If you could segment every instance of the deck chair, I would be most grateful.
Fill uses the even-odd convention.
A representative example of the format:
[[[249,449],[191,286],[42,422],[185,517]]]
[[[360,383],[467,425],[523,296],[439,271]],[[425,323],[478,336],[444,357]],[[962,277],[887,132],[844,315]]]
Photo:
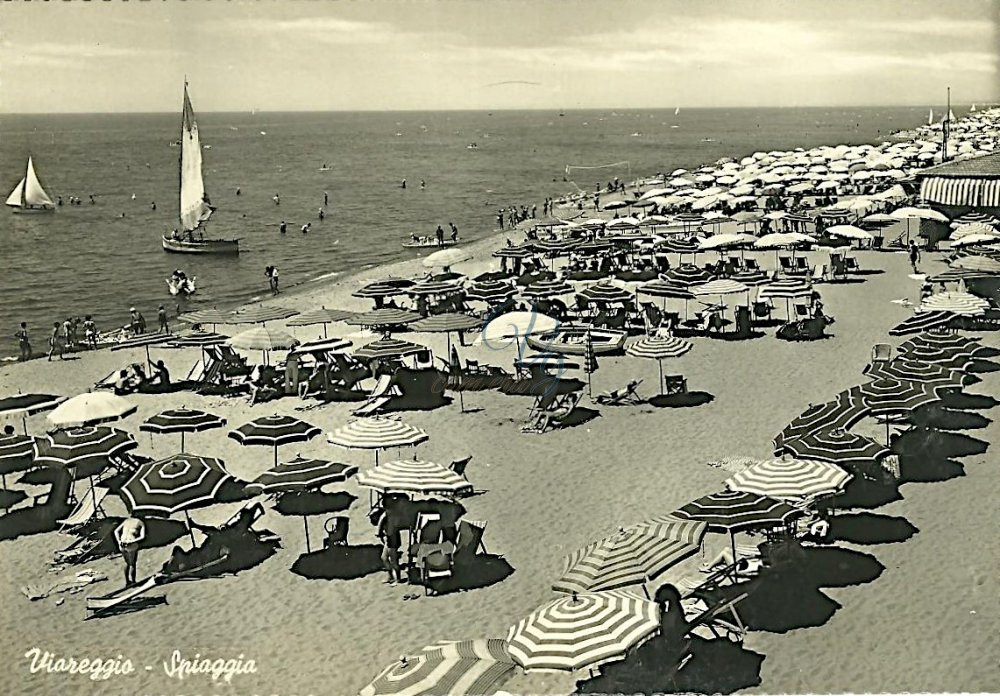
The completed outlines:
[[[687,383],[686,378],[682,375],[664,375],[664,395],[682,394],[687,392]]]
[[[559,396],[554,389],[550,389],[536,398],[535,403],[530,407],[528,417],[529,421],[537,417],[540,412],[551,410]]]
[[[596,397],[596,401],[600,404],[605,405],[619,405],[636,404],[641,403],[642,400],[637,391],[638,386],[642,383],[642,380],[631,380],[625,387],[608,392],[600,394]]]
[[[802,320],[811,318],[811,314],[808,306],[803,304],[795,303],[794,308],[795,318]]]
[[[662,310],[653,303],[642,303],[641,306],[644,314],[646,331],[647,335],[653,335],[661,325],[664,317]]]
[[[455,553],[454,558],[456,562],[465,562],[473,559],[480,549],[484,553],[488,553],[483,540],[487,522],[463,519],[459,521]]]
[[[341,515],[329,517],[324,523],[324,530],[326,534],[323,544],[323,548],[327,549],[334,546],[346,546],[348,536],[350,519],[346,516]]]
[[[107,488],[95,488],[83,496],[76,507],[67,518],[58,521],[59,531],[68,532],[85,524],[93,518],[105,516],[101,504],[109,492]]]
[[[834,279],[840,278],[841,279],[846,278],[848,273],[845,261],[841,255],[831,255],[831,273]]]
[[[827,269],[826,264],[818,263],[813,269],[811,280],[813,283],[817,283],[822,282],[826,280]]]
[[[749,596],[749,593],[743,593],[738,596],[726,601],[711,606],[688,622],[688,628],[687,633],[696,635],[699,629],[706,629],[715,638],[726,638],[735,642],[742,640],[746,633],[746,629],[736,609],[738,604]],[[719,617],[728,612],[733,620],[729,621]]]
[[[795,259],[796,264],[795,267],[796,272],[801,274],[806,275],[810,274],[812,270],[809,265],[807,257],[800,256]]]
[[[424,588],[425,595],[430,595],[434,591],[430,583],[435,580],[452,577],[454,570],[454,557],[441,550],[436,550],[422,557],[419,572],[420,581]]]
[[[522,427],[522,432],[527,433],[541,434],[558,427],[572,414],[582,397],[580,393],[570,393],[558,398],[553,404],[551,408],[539,411],[536,418]]]
[[[120,370],[116,370],[94,383],[93,389],[97,390],[100,389],[113,390],[116,382],[120,373]]]
[[[781,256],[779,258],[780,270],[787,274],[795,274],[795,268],[791,257]]]
[[[762,270],[757,260],[753,258],[746,258],[744,261],[744,267],[746,271],[751,272],[759,272]]]
[[[860,267],[856,258],[852,256],[848,256],[844,258],[845,266],[846,271],[856,273],[860,271]]]
[[[771,318],[771,314],[773,310],[773,305],[768,301],[754,301],[752,304],[753,314],[755,318],[768,320]]]
[[[440,543],[441,531],[440,527],[441,517],[439,513],[421,511],[417,513],[412,533],[411,547],[421,543]],[[436,530],[436,537],[432,536]]]
[[[605,326],[610,329],[625,330],[628,316],[627,312],[624,310],[617,310],[608,317]]]
[[[392,384],[392,375],[387,375],[383,374],[379,378],[373,390],[364,404],[352,412],[355,416],[367,416],[375,414],[385,406],[393,397],[400,396],[401,392],[398,387]]]
[[[876,344],[872,347],[871,356],[871,361],[873,364],[877,362],[887,362],[891,360],[892,356],[892,345],[880,343],[881,344]]]

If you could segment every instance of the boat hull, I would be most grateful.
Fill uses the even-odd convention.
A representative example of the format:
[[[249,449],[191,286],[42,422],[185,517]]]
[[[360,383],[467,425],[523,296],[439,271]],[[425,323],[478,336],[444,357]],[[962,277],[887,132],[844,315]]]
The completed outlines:
[[[236,255],[239,253],[239,240],[211,240],[213,239],[191,241],[174,239],[164,236],[162,240],[162,246],[165,251],[172,253]]]
[[[454,246],[458,244],[458,242],[449,239],[439,243],[436,240],[430,243],[410,242],[405,242],[401,245],[405,248],[441,248]]]
[[[553,352],[570,355],[584,355],[586,351],[588,329],[586,327],[568,326],[561,327],[554,332],[545,333],[537,335],[529,335],[526,339],[526,344],[535,350],[545,352]],[[627,332],[605,329],[590,329],[593,350],[596,355],[622,352],[627,336]]]
[[[12,207],[11,209],[13,214],[51,214],[55,212],[55,207]]]

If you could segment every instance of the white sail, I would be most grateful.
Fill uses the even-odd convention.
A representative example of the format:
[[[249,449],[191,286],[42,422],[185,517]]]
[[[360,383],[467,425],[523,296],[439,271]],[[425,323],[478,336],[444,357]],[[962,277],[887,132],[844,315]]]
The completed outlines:
[[[976,112],[977,108],[975,103],[974,103],[971,105],[970,112]]]
[[[680,108],[678,107],[676,107],[674,113],[674,115],[679,115],[680,111]]]
[[[932,125],[934,121],[934,116],[933,109],[929,109],[928,125]]]
[[[205,190],[202,171],[202,150],[197,126],[185,83],[182,122],[180,167],[180,200],[179,215],[181,228],[185,231],[192,231],[196,229],[211,216],[213,209],[208,200]]]
[[[25,206],[39,208],[50,208],[54,206],[52,201],[42,187],[38,179],[34,169],[32,160],[29,156],[25,181],[24,198]]]
[[[24,187],[25,183],[25,178],[22,178],[18,184],[6,200],[6,205],[14,207],[21,207]]]
[[[948,117],[948,122],[957,120],[955,116],[951,110],[949,108]]]

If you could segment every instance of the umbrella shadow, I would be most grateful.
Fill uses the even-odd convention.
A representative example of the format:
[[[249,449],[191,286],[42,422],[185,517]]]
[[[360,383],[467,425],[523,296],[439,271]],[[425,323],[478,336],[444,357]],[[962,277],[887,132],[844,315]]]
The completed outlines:
[[[237,479],[227,479],[220,488],[215,497],[215,502],[222,503],[232,503],[245,501],[255,497],[255,494],[248,492],[245,488],[248,482]]]
[[[900,483],[927,483],[944,481],[965,476],[964,464],[951,459],[938,459],[915,456],[900,456]]]
[[[761,684],[760,670],[765,656],[728,640],[708,640],[694,635],[687,649],[692,658],[678,671],[676,642],[656,636],[631,652],[625,660],[605,665],[598,677],[577,681],[574,695],[597,694],[643,694],[676,693],[728,694]]]
[[[745,592],[749,595],[738,604],[739,615],[748,629],[778,633],[825,624],[841,606],[820,590],[825,587],[846,587],[871,582],[880,576],[885,567],[872,555],[837,547],[804,547],[796,541],[765,545],[762,549],[770,564],[754,579],[746,583],[722,587],[705,593],[711,601],[723,601],[735,598]]]
[[[6,510],[18,504],[26,499],[27,495],[24,491],[18,490],[1,489],[0,492],[0,509]]]
[[[204,579],[234,574],[256,567],[275,554],[281,546],[279,539],[268,530],[253,530],[238,522],[236,524],[220,528],[200,527],[207,537],[200,545],[186,551],[179,546],[174,546],[170,557],[163,565],[162,572],[168,576],[184,572],[184,579]]]
[[[26,507],[17,509],[0,516],[0,540],[14,539],[23,536],[55,531],[59,526],[59,521],[68,517],[72,510],[69,498],[72,482],[70,474],[64,469],[51,469],[51,480],[45,501]]]
[[[479,553],[472,557],[456,561],[451,576],[439,579],[431,580],[428,584],[433,591],[435,595],[446,595],[452,593],[484,588],[501,582],[512,575],[516,571],[501,555]]]
[[[818,501],[817,507],[840,510],[861,508],[866,509],[877,508],[889,503],[904,499],[898,489],[898,483],[884,478],[880,480],[871,480],[861,476],[854,476],[845,487],[842,493],[835,496]]]
[[[982,359],[975,359],[966,368],[967,373],[978,374],[991,373],[1000,371],[1000,364],[993,361]]]
[[[944,408],[958,410],[988,410],[1000,404],[1000,400],[988,395],[978,394],[970,394],[959,392],[950,392],[941,396],[941,404]]]
[[[701,406],[714,401],[714,395],[703,391],[692,391],[676,394],[663,394],[654,396],[648,399],[647,403],[658,408],[685,408]]]
[[[376,544],[366,544],[353,546],[335,546],[301,555],[292,565],[291,572],[308,579],[323,580],[351,580],[361,578],[384,569],[381,559],[382,547]]]
[[[970,413],[946,408],[940,403],[932,403],[916,409],[909,414],[908,420],[913,424],[922,428],[931,428],[939,430],[969,430],[986,428],[993,420],[976,413]]]
[[[987,451],[990,443],[964,434],[944,432],[929,428],[914,428],[893,439],[891,446],[892,451],[902,456],[919,457],[930,459],[946,459],[983,454]]]
[[[282,493],[273,507],[279,514],[287,516],[305,516],[336,513],[343,512],[349,509],[357,497],[347,492],[328,493],[319,491]]]
[[[163,595],[158,596],[145,596],[135,597],[131,599],[120,603],[112,608],[104,610],[98,613],[93,613],[86,617],[85,620],[103,619],[130,614],[137,613],[156,606],[168,605],[167,597]]]
[[[897,543],[904,542],[920,531],[904,517],[885,515],[867,512],[835,515],[829,519],[830,529],[829,540],[834,541],[843,541],[855,544],[866,545]]]

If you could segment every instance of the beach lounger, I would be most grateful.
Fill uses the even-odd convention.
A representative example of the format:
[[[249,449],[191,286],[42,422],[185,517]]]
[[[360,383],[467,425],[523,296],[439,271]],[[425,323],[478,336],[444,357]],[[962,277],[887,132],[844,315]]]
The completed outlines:
[[[122,588],[106,595],[86,598],[87,618],[95,618],[101,615],[124,609],[138,600],[156,587],[178,580],[229,560],[227,554],[208,563],[174,574],[157,573],[130,587]],[[147,598],[153,602],[165,603],[165,597],[161,596],[154,598]]]
[[[375,387],[364,404],[352,413],[357,416],[367,416],[375,414],[385,406],[393,397],[401,395],[397,386],[393,394],[392,375],[382,375],[379,377]]]
[[[68,517],[58,522],[60,532],[66,532],[84,525],[93,518],[104,516],[101,504],[109,492],[107,488],[94,488],[85,495]]]
[[[535,419],[522,427],[522,432],[528,433],[541,434],[562,425],[571,415],[581,399],[581,393],[571,393],[561,397],[554,402],[552,408],[540,411]]]
[[[704,628],[715,638],[726,638],[734,642],[741,642],[747,632],[737,610],[737,605],[749,596],[749,593],[742,593],[736,597],[713,605],[688,621],[687,634],[698,635]],[[721,617],[727,613],[732,617],[732,622]]]
[[[616,405],[637,404],[643,402],[637,391],[638,386],[642,383],[642,380],[631,380],[625,387],[606,393],[599,394],[595,399],[599,404],[606,405]]]

